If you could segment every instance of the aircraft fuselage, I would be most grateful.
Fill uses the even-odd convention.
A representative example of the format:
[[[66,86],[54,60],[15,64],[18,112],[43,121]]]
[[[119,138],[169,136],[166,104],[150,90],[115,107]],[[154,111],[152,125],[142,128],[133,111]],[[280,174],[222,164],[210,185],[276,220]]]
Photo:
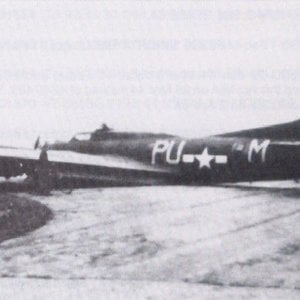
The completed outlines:
[[[245,181],[287,179],[300,177],[300,142],[289,142],[266,139],[219,137],[212,137],[200,139],[185,139],[171,136],[167,138],[156,137],[137,139],[93,141],[79,141],[73,140],[68,143],[54,144],[48,146],[49,150],[59,150],[72,151],[92,155],[114,155],[131,159],[144,163],[150,166],[163,168],[171,174],[179,182],[185,183],[190,182],[195,184],[200,183]]]

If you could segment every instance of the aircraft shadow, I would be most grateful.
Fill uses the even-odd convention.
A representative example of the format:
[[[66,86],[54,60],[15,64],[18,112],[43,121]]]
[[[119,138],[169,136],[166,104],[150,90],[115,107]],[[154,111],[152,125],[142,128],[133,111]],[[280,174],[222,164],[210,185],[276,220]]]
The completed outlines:
[[[122,184],[110,181],[81,180],[68,179],[64,178],[57,181],[51,185],[51,190],[68,190],[79,189],[92,188],[115,187],[134,187],[137,185],[131,184]],[[250,191],[258,191],[275,194],[279,196],[294,198],[300,198],[300,188],[294,187],[268,187],[250,186],[228,185],[202,185],[206,187],[233,189],[239,190]],[[29,192],[38,193],[40,192],[37,188],[35,183],[31,180],[25,180],[15,182],[13,181],[0,181],[0,192],[14,192],[12,193],[21,192]],[[202,186],[196,185],[201,189]],[[197,187],[194,185],[187,185],[190,186]]]
[[[137,185],[125,183],[123,185],[120,181],[118,182],[106,180],[106,181],[97,180],[93,180],[89,179],[89,180],[69,178],[63,178],[51,183],[51,188],[48,190],[66,190],[94,188],[113,187],[133,187]],[[28,192],[39,193],[41,192],[38,188],[36,184],[31,180],[26,179],[15,182],[16,181],[0,181],[0,192]]]
[[[218,187],[234,189],[238,190],[249,191],[259,191],[269,193],[276,194],[276,196],[280,196],[294,198],[299,198],[300,200],[300,184],[298,189],[298,187],[270,187],[250,186],[244,186],[232,185],[228,186],[224,185],[218,185]]]

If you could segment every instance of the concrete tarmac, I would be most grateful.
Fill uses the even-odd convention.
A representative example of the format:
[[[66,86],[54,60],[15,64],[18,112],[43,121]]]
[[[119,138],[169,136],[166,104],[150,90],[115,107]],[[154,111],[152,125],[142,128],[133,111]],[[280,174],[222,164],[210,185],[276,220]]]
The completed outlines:
[[[69,194],[62,192],[53,192],[50,197],[22,194],[49,206],[53,210],[54,218],[45,226],[24,236],[0,243],[0,295],[6,295],[5,299],[9,298],[11,288],[16,296],[25,296],[37,291],[46,297],[58,295],[57,289],[69,300],[76,290],[89,300],[95,292],[97,299],[120,299],[124,298],[141,299],[172,299],[193,298],[197,299],[258,298],[295,299],[300,296],[300,233],[298,229],[300,222],[300,190],[297,185],[284,187],[281,183],[274,185],[268,185],[241,187],[164,187],[112,188],[76,190]]]

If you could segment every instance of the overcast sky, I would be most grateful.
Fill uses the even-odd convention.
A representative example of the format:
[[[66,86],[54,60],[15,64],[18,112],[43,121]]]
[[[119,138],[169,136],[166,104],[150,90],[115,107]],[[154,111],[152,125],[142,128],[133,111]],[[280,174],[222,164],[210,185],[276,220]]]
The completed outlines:
[[[78,131],[93,130],[103,122],[121,130],[134,130],[159,131],[194,137],[291,120],[300,118],[300,1],[215,1],[179,1],[112,2],[96,1],[34,1],[10,2],[0,2],[0,124],[1,144],[31,145],[38,134],[53,138],[62,138]]]

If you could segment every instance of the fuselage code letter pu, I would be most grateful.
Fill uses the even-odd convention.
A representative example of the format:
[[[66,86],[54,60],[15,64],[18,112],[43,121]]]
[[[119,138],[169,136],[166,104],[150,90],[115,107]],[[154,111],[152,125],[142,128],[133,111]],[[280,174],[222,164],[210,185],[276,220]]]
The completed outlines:
[[[156,158],[157,154],[159,154],[166,153],[166,157],[165,159],[168,164],[176,165],[180,163],[181,158],[183,150],[184,147],[186,143],[185,141],[181,141],[178,145],[176,153],[176,157],[172,158],[172,152],[176,142],[174,140],[170,141],[166,140],[157,140],[153,148],[152,153],[152,159],[151,161],[152,165],[156,165]]]

